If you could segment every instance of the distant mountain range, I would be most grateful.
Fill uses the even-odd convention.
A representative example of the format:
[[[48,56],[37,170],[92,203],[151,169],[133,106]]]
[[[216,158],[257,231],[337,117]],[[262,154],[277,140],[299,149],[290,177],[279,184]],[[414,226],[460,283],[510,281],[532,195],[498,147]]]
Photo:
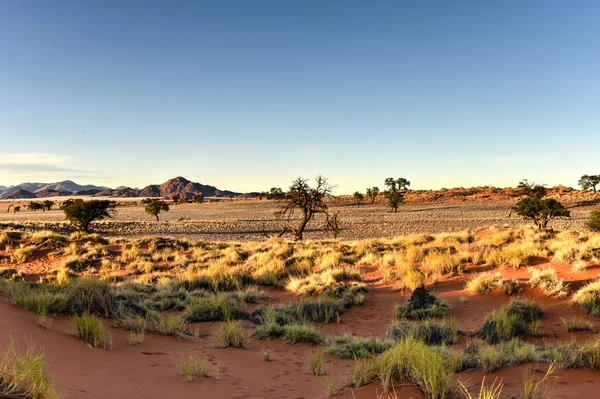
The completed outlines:
[[[114,189],[102,186],[88,185],[80,185],[69,180],[55,183],[24,183],[14,186],[6,187],[0,186],[0,198],[5,199],[41,198],[61,196],[81,195],[115,197],[161,197],[169,199],[177,198],[188,199],[193,199],[196,195],[201,194],[205,197],[255,197],[257,193],[244,194],[225,190],[220,190],[213,186],[192,182],[182,177],[177,177],[158,185],[149,185],[142,189],[120,186]]]

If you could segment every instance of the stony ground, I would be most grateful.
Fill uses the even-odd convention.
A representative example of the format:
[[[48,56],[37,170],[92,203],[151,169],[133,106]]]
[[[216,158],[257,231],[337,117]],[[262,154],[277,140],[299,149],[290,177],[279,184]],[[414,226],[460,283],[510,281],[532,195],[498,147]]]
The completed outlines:
[[[161,214],[161,221],[157,222],[138,205],[120,206],[114,219],[98,223],[94,229],[104,235],[133,237],[148,236],[169,236],[182,239],[216,241],[240,241],[261,240],[280,231],[282,224],[274,215],[277,205],[274,201],[243,201],[196,204],[187,204],[172,206],[170,212]],[[509,216],[513,201],[406,204],[396,213],[391,213],[384,204],[366,204],[359,207],[348,205],[331,206],[331,210],[340,212],[343,229],[339,238],[343,240],[351,240],[378,237],[388,237],[416,233],[433,233],[459,231],[469,228],[494,225],[503,226],[516,226],[528,223],[515,215]],[[0,224],[11,223],[30,225],[36,228],[58,228],[67,226],[62,211],[54,210],[45,213],[25,211],[15,214],[6,212],[6,202],[0,205]],[[554,221],[551,226],[558,229],[585,230],[585,220],[593,206],[576,206],[571,208],[572,218]],[[306,235],[307,239],[320,239],[328,237],[318,223],[313,223]]]

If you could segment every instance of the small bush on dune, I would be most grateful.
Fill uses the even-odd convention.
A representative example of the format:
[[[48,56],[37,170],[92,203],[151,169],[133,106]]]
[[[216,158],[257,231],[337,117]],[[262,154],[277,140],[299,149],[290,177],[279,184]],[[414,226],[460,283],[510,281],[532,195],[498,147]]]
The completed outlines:
[[[323,361],[323,352],[317,352],[310,358],[309,363],[309,369],[314,376],[320,376],[325,374],[323,368],[322,369]]]
[[[485,322],[477,335],[481,338],[493,344],[503,341],[506,341],[518,335],[532,332],[532,324],[542,319],[544,314],[539,305],[532,301],[516,300],[507,305],[499,311],[493,313],[487,317]]]
[[[520,286],[519,281],[515,279],[511,280],[507,280],[502,283],[502,290],[505,295],[507,295],[511,296],[520,293],[522,290]]]
[[[589,331],[593,330],[593,324],[587,320],[574,316],[569,319],[561,318],[562,321],[566,328],[568,332],[572,332]]]
[[[12,245],[16,244],[22,239],[23,235],[23,233],[15,231],[5,231],[1,233],[0,234],[0,245],[1,247],[5,247],[7,245]]]
[[[296,324],[294,325],[288,325],[284,326],[283,336],[287,343],[290,344],[302,343],[323,345],[326,341],[326,337],[324,333],[312,325],[308,324]]]
[[[396,305],[395,311],[397,317],[413,320],[420,320],[430,318],[442,317],[448,313],[450,309],[449,305],[429,292],[425,287],[418,287],[413,293],[405,305]]]
[[[190,322],[217,321],[222,321],[231,319],[238,315],[243,309],[243,302],[239,299],[225,293],[219,293],[206,298],[197,298],[193,300],[186,309],[185,314],[186,319]]]
[[[501,287],[503,282],[502,280],[501,273],[484,272],[478,274],[473,278],[468,281],[466,287],[470,291],[479,294],[483,294],[488,293],[497,289]]]
[[[241,323],[238,321],[230,320],[224,324],[216,331],[215,335],[222,347],[246,348],[249,338],[248,334]]]
[[[182,358],[179,365],[180,371],[182,376],[184,376],[187,382],[192,382],[194,377],[204,377],[208,376],[208,363],[206,359],[202,359],[196,356],[191,355]]]
[[[572,302],[580,307],[583,312],[592,316],[596,317],[600,317],[600,280],[592,282],[579,289],[572,297]]]
[[[588,217],[587,224],[590,229],[594,231],[600,231],[600,209],[596,209],[596,210],[591,211]]]
[[[66,237],[54,232],[50,231],[40,231],[42,232],[37,232],[32,235],[31,238],[32,241],[37,244],[41,244],[48,241],[52,241],[60,243],[67,241]]]
[[[371,358],[389,349],[393,345],[393,341],[385,340],[375,337],[362,337],[347,335],[330,338],[327,347],[327,353],[338,358],[356,359],[363,358]]]
[[[343,312],[345,308],[344,304],[341,300],[327,299],[320,299],[316,301],[308,301],[293,305],[273,307],[259,307],[251,314],[251,320],[257,324],[264,324],[269,322],[273,322],[280,325],[295,324],[310,322],[328,322],[332,319],[339,317]]]
[[[112,341],[103,327],[102,321],[99,317],[85,313],[81,316],[75,315],[72,320],[72,323],[76,332],[76,336],[93,347],[101,347],[111,349],[112,347]]]
[[[184,317],[180,315],[175,315],[165,314],[160,316],[155,320],[153,320],[149,323],[148,328],[149,331],[154,332],[161,335],[172,336],[180,340],[186,335],[186,331],[188,327],[188,323]]]
[[[456,320],[448,322],[440,322],[428,321],[421,323],[394,323],[389,326],[387,334],[390,339],[397,341],[410,337],[420,340],[429,345],[450,345],[455,343],[457,339]]]
[[[60,397],[55,391],[50,377],[47,371],[44,356],[38,349],[29,344],[24,351],[20,349],[15,340],[11,338],[0,357],[0,397],[7,398],[57,399]]]
[[[548,269],[531,270],[531,277],[528,283],[533,287],[539,287],[545,295],[549,296],[564,297],[568,294],[568,284],[565,284],[563,280],[558,277],[555,269],[547,268]]]
[[[34,251],[35,248],[30,246],[21,246],[15,250],[11,256],[11,262],[17,263],[19,264],[24,263],[31,259],[33,257]]]

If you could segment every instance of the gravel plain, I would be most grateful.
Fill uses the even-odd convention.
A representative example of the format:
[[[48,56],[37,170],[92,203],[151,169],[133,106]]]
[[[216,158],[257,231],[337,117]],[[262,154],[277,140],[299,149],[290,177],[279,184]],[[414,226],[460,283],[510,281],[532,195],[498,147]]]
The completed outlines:
[[[195,241],[242,241],[265,240],[267,236],[277,234],[283,225],[274,215],[278,204],[273,201],[234,201],[230,202],[212,202],[201,204],[186,204],[171,206],[171,210],[160,215],[161,222],[156,222],[154,217],[145,213],[142,206],[131,204],[119,207],[114,218],[93,224],[94,231],[106,236],[121,237],[164,236]],[[341,240],[353,240],[378,237],[389,237],[417,233],[433,233],[461,231],[467,228],[487,227],[491,225],[504,226],[516,226],[528,223],[515,215],[509,216],[513,201],[492,201],[484,202],[404,204],[397,213],[392,213],[384,204],[343,205],[330,206],[331,211],[339,211],[342,224]],[[22,211],[18,213],[8,213],[0,207],[0,226],[10,224],[24,225],[36,228],[67,229],[67,224],[61,210],[43,212]],[[551,226],[556,229],[585,230],[585,220],[592,206],[571,207],[572,218],[552,221]],[[305,235],[306,239],[322,239],[330,237],[317,221],[311,224]]]

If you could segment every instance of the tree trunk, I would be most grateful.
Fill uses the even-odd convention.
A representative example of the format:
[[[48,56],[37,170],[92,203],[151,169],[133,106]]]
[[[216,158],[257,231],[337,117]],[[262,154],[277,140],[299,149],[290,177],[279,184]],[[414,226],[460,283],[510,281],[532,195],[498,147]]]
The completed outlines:
[[[156,220],[158,223],[159,219],[158,213],[154,214],[155,218],[156,216]]]

